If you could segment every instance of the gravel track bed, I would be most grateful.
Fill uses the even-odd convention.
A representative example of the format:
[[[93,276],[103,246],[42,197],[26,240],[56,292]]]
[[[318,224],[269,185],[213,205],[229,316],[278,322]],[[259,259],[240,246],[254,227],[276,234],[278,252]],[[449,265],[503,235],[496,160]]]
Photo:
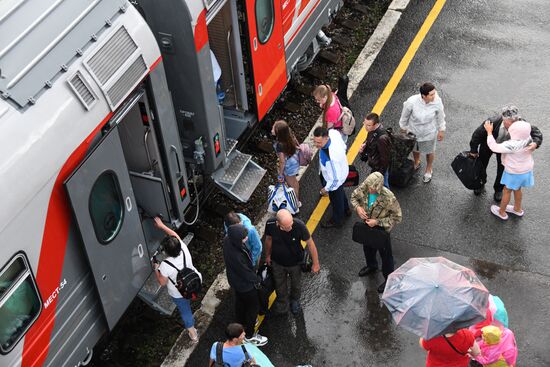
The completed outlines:
[[[389,6],[391,0],[347,0],[332,24],[325,28],[325,33],[334,40],[325,50],[336,55],[338,59],[336,64],[320,57],[313,61],[311,66],[297,78],[293,79],[278,101],[250,139],[244,152],[253,155],[256,162],[268,171],[247,204],[235,203],[219,192],[210,196],[193,231],[197,234],[190,247],[195,266],[202,272],[205,290],[209,287],[217,276],[224,268],[221,244],[223,237],[222,218],[219,214],[221,208],[230,208],[248,215],[254,223],[262,217],[266,209],[267,186],[276,181],[276,153],[263,151],[259,146],[271,142],[270,130],[274,120],[283,119],[287,121],[299,141],[303,141],[322,112],[310,94],[316,85],[326,83],[336,88],[339,75],[345,75],[352,65]],[[159,366],[182,330],[181,320],[177,311],[170,317],[160,315],[136,298],[112,332],[94,348],[94,356],[89,366]],[[193,304],[194,308],[200,307],[200,300]],[[299,106],[296,110],[287,106]]]

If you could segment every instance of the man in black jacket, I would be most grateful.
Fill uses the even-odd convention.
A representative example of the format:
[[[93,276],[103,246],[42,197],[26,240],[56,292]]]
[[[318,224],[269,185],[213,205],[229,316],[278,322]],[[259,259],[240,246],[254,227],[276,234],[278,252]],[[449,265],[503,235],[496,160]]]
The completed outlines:
[[[517,107],[512,105],[503,107],[501,115],[492,117],[486,120],[493,124],[493,135],[498,144],[510,139],[508,132],[510,125],[521,119]],[[487,133],[484,127],[485,120],[473,133],[470,143],[470,155],[473,157],[479,157],[484,167],[482,174],[483,183],[486,183],[487,179],[486,169],[488,165],[490,158],[493,153],[487,145]],[[497,160],[497,174],[494,184],[494,200],[499,203],[502,198],[502,193],[504,185],[500,183],[504,169],[501,160],[501,154],[495,153]],[[533,141],[528,148],[534,150],[538,148],[542,144],[543,136],[540,130],[531,124],[531,137]],[[474,190],[474,195],[480,195],[485,188]]]
[[[223,252],[227,276],[229,284],[235,293],[235,308],[236,320],[244,326],[246,335],[245,340],[250,343],[260,346],[265,345],[269,340],[265,337],[254,333],[256,321],[259,309],[259,301],[258,290],[260,287],[260,278],[255,272],[250,251],[245,244],[248,238],[246,228],[241,224],[236,224],[228,227],[226,236],[223,245]]]
[[[391,146],[391,142],[389,137],[379,119],[379,115],[375,113],[368,114],[363,122],[365,129],[368,133],[366,141],[360,148],[361,160],[366,161],[371,169],[371,173],[376,172],[380,172],[384,177],[384,186],[389,188],[388,175],[388,170],[390,162]]]

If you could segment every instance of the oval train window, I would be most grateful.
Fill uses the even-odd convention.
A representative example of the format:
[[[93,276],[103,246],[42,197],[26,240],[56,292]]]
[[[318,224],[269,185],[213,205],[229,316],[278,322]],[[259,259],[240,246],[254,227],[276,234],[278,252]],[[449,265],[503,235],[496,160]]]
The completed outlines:
[[[274,25],[275,16],[274,9],[274,0],[256,0],[255,6],[256,24],[258,36],[258,40],[261,44],[265,44],[269,39],[273,31]]]
[[[122,225],[124,214],[124,202],[120,190],[118,180],[113,171],[105,172],[99,176],[92,188],[89,199],[89,210],[94,230],[98,241],[105,245],[112,241],[117,235]]]

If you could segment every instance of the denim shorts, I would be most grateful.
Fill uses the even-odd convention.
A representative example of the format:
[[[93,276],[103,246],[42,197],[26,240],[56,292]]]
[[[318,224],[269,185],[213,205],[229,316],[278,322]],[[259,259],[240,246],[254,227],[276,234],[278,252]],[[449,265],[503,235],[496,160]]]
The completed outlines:
[[[284,170],[284,175],[287,176],[295,176],[299,173],[300,165],[298,159],[297,154],[294,155],[286,159]]]

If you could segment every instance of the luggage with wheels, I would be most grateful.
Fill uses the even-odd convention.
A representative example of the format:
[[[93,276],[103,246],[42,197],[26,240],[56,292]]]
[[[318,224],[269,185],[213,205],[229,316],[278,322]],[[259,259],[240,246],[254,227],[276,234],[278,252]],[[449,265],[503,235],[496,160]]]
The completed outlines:
[[[391,186],[402,187],[406,187],[409,183],[413,176],[415,172],[414,167],[414,163],[411,159],[406,159],[400,163],[402,164],[396,165],[391,164],[389,171],[389,182]]]
[[[467,151],[460,153],[456,156],[451,164],[452,169],[465,187],[471,190],[481,189],[484,185],[482,175],[484,169],[483,164],[478,158],[474,158],[470,157]]]

